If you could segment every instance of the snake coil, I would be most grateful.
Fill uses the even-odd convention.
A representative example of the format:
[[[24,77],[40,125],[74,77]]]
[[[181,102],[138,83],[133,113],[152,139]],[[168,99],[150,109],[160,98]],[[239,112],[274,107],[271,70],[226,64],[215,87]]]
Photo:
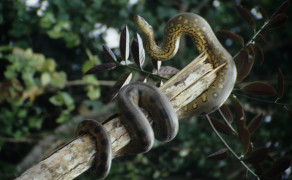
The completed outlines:
[[[198,97],[177,112],[182,117],[207,114],[213,112],[225,102],[234,86],[237,72],[234,62],[230,54],[224,48],[217,39],[208,23],[201,17],[195,14],[189,13],[181,13],[170,19],[165,28],[163,42],[161,46],[157,46],[154,41],[154,32],[151,26],[140,16],[135,16],[135,20],[137,27],[142,31],[142,35],[145,51],[154,59],[164,61],[173,57],[176,53],[178,49],[180,36],[184,34],[190,35],[199,53],[206,52],[207,56],[207,61],[212,64],[214,68],[224,65],[217,73],[217,77],[210,87]],[[169,141],[173,139],[177,133],[178,129],[178,121],[177,116],[169,100],[155,87],[147,84],[136,82],[123,87],[120,91],[117,97],[117,103],[121,121],[126,128],[131,138],[130,143],[116,153],[120,155],[135,154],[146,152],[152,147],[154,139],[154,130],[156,139],[163,141]],[[101,124],[93,120],[86,120],[81,122],[77,130],[76,135],[90,134],[96,140],[97,152],[95,156],[95,166],[97,170],[98,178],[103,178],[107,176],[111,165],[112,155],[111,143],[110,138],[106,131]],[[140,108],[144,108],[150,115],[153,120],[152,127]]]
[[[172,140],[176,135],[178,131],[178,121],[177,116],[170,102],[162,92],[154,86],[140,82],[136,82],[124,86],[120,91],[117,97],[117,106],[119,109],[120,120],[127,130],[131,139],[130,143],[116,153],[118,156],[136,154],[147,152],[152,146],[154,142],[154,134],[157,140],[165,142]],[[101,123],[93,120],[85,120],[80,123],[76,133],[76,136],[88,134],[95,138],[97,150],[95,157],[95,165],[98,178],[105,178],[109,172],[111,164],[112,156],[111,141],[109,136]],[[144,108],[149,114],[152,120],[153,120],[152,127],[149,121],[140,108]]]

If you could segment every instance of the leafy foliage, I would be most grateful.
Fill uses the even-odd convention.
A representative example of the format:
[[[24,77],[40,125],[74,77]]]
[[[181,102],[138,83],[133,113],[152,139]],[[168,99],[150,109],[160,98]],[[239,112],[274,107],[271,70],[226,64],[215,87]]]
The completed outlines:
[[[291,61],[290,44],[292,27],[285,12],[291,16],[291,11],[287,10],[290,1],[285,1],[275,12],[275,8],[280,4],[276,2],[264,2],[244,1],[234,7],[232,3],[220,1],[220,7],[213,6],[211,1],[167,1],[139,1],[135,4],[129,4],[128,0],[116,1],[83,1],[47,0],[41,1],[35,6],[28,6],[21,0],[11,1],[5,0],[0,3],[0,33],[1,38],[0,55],[0,117],[1,135],[0,144],[1,150],[0,179],[10,179],[16,175],[16,166],[31,148],[31,142],[39,141],[37,136],[47,136],[42,132],[46,131],[53,135],[52,130],[60,123],[70,122],[70,118],[82,111],[90,112],[93,106],[106,102],[108,97],[99,94],[108,95],[113,98],[121,86],[131,79],[135,80],[150,77],[160,82],[166,79],[159,76],[168,76],[175,73],[195,57],[193,46],[187,38],[183,40],[177,56],[171,61],[160,67],[161,63],[155,61],[154,66],[158,71],[152,71],[153,67],[147,56],[143,55],[140,38],[137,34],[130,45],[130,39],[135,28],[132,18],[134,14],[140,14],[151,21],[158,41],[162,40],[163,29],[168,18],[181,11],[187,11],[197,13],[207,19],[213,29],[227,38],[220,38],[223,45],[233,54],[239,70],[238,83],[233,91],[236,96],[235,106],[231,106],[229,101],[219,109],[228,121],[221,123],[221,115],[217,113],[212,114],[213,123],[218,131],[226,131],[239,136],[223,136],[234,150],[245,155],[242,160],[254,171],[265,178],[291,178],[289,171],[283,172],[291,165],[291,144],[287,139],[291,138],[289,115],[291,119]],[[227,153],[213,133],[206,122],[195,117],[181,122],[179,135],[174,141],[167,144],[156,143],[154,148],[148,154],[122,158],[114,162],[112,170],[108,179],[159,179],[171,176],[178,179],[194,177],[220,179],[224,177],[231,179],[243,177],[246,171],[231,153]],[[122,33],[120,52],[104,44],[106,40],[106,28],[120,28]],[[107,81],[117,80],[117,84],[110,92],[108,87],[102,85],[103,78]],[[218,149],[222,149],[210,156],[221,161],[217,163],[205,158]],[[258,20],[255,13],[250,9],[255,9],[263,18]],[[277,96],[264,97],[258,95],[268,94]],[[22,143],[28,148],[23,152]],[[230,125],[236,127],[236,131],[231,130]],[[85,175],[78,179],[87,179]],[[253,178],[250,172],[247,177]],[[91,75],[82,76],[86,72]],[[238,171],[230,172],[230,168]],[[131,60],[131,54],[133,59],[137,66]],[[248,22],[243,23],[240,18]],[[217,30],[222,28],[231,30]],[[230,177],[233,173],[237,177]],[[273,88],[278,86],[277,91]]]

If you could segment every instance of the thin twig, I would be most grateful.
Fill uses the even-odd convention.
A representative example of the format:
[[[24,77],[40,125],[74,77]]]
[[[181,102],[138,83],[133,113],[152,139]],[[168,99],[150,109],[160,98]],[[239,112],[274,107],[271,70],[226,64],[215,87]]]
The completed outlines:
[[[246,169],[248,171],[253,175],[259,180],[260,180],[259,176],[250,169],[241,159],[233,150],[222,137],[216,129],[211,121],[210,117],[208,116],[210,115],[206,115],[207,118],[210,125],[217,136],[229,151],[235,156]]]
[[[237,133],[230,123],[226,118],[220,109],[220,107],[218,110],[225,122],[233,132],[237,135]]]
[[[37,138],[33,139],[35,138],[24,138],[26,137],[22,138],[14,138],[4,137],[0,137],[0,141],[1,140],[5,142],[14,143],[31,143],[38,142],[38,139]]]
[[[269,20],[265,22],[261,28],[257,31],[255,33],[249,41],[233,56],[233,60],[234,59],[238,56],[241,51],[245,49],[248,45],[253,43],[258,35],[259,34],[260,34],[269,23],[270,22]]]
[[[283,106],[284,108],[290,105],[292,104],[277,103],[279,102],[268,100],[262,99],[254,97],[248,96],[243,94],[232,92],[234,95],[243,97],[253,100],[261,102],[273,104]]]
[[[127,65],[123,65],[119,64],[121,66],[126,67],[130,69],[134,70],[147,75],[148,76],[161,80],[168,80],[168,78],[165,78],[155,74],[150,73],[152,72],[144,71],[146,70],[136,68],[132,66]]]
[[[72,81],[68,81],[66,84],[67,87],[72,86],[82,86],[90,84],[88,83],[87,83],[83,80],[76,80]],[[115,81],[99,80],[98,79],[97,85],[102,86],[113,86],[115,83]]]

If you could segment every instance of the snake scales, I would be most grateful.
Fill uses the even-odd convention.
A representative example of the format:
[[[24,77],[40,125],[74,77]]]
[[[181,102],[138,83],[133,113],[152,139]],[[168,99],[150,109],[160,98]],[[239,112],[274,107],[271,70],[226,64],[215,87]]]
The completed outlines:
[[[145,50],[153,59],[163,61],[170,59],[175,55],[178,49],[180,36],[184,34],[189,35],[192,39],[199,53],[206,52],[207,56],[207,61],[212,64],[214,68],[219,66],[225,64],[217,73],[217,77],[210,87],[198,97],[177,112],[182,117],[207,114],[213,112],[221,106],[228,97],[234,85],[236,77],[236,68],[231,56],[224,48],[217,39],[208,23],[201,17],[195,14],[189,13],[181,13],[171,18],[166,25],[164,33],[164,39],[161,46],[156,45],[154,41],[154,32],[151,26],[140,16],[135,16],[135,22],[137,26],[141,31]],[[155,87],[144,83],[136,82],[125,86],[120,91],[117,97],[117,103],[121,122],[123,123],[131,137],[131,142],[117,153],[118,155],[135,154],[146,152],[152,147],[154,139],[154,134],[157,139],[161,141],[170,141],[176,136],[178,129],[178,119],[169,100]],[[93,120],[86,120],[81,122],[77,130],[76,135],[90,134],[96,140],[97,152],[95,158],[95,165],[97,172],[98,178],[103,178],[108,175],[111,164],[112,156],[110,138],[106,131],[101,124]],[[144,108],[150,115],[153,120],[152,126],[139,107]]]

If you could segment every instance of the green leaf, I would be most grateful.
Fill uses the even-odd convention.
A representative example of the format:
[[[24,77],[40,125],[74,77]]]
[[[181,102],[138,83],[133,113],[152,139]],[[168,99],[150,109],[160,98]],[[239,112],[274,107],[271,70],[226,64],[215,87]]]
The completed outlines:
[[[56,63],[54,59],[51,58],[47,58],[49,59],[46,59],[42,67],[42,71],[52,72],[55,71],[56,67]]]
[[[93,85],[97,86],[98,85],[98,81],[94,75],[86,75],[88,76],[83,76],[83,80],[86,84]]]
[[[100,93],[100,88],[98,87],[92,86],[94,85],[89,85],[88,88],[87,96],[91,99],[89,100],[95,100],[99,98],[100,98],[101,92]]]
[[[63,104],[63,100],[61,96],[60,95],[60,94],[56,95],[55,95],[49,98],[49,100],[53,105],[58,106],[62,106]]]
[[[82,72],[84,73],[94,66],[95,66],[95,63],[94,63],[89,60],[88,60],[84,62],[82,66]]]
[[[25,71],[21,73],[22,77],[22,78],[25,84],[26,89],[29,89],[34,86],[35,82],[34,83],[34,79],[33,75],[34,77],[34,72],[32,71]]]
[[[43,28],[47,29],[51,27],[55,22],[56,24],[56,20],[53,13],[49,12],[48,13],[44,13],[46,14],[41,18],[40,22],[40,26]]]
[[[49,100],[50,102],[56,106],[60,106],[65,105],[68,107],[72,106],[72,105],[74,102],[71,96],[66,92],[60,92],[59,94],[52,96]]]
[[[93,66],[95,64],[99,64],[100,62],[100,60],[98,56],[97,55],[93,55],[89,49],[86,49],[86,53],[89,59],[89,61],[93,63]]]
[[[42,86],[45,86],[49,84],[51,80],[50,74],[46,72],[45,72],[41,74],[41,79],[40,77],[41,81]]]
[[[56,121],[58,123],[63,123],[67,121],[69,117],[67,114],[63,114],[57,118]]]
[[[53,39],[57,39],[62,37],[63,36],[63,32],[53,29],[48,31],[47,32],[48,36]]]
[[[32,117],[28,119],[28,123],[30,128],[41,129],[43,120],[42,118],[36,118]]]
[[[51,73],[51,80],[50,85],[51,85],[56,88],[63,89],[66,85],[67,81],[67,77],[66,73],[61,71],[62,72],[55,72]]]
[[[67,32],[69,33],[64,33],[64,35],[63,36],[66,42],[66,46],[69,48],[75,47],[79,45],[80,44],[80,40],[78,34],[71,32]]]
[[[74,101],[72,97],[66,92],[62,92],[61,95],[63,99],[64,103],[67,107],[72,107],[72,104],[74,107]]]

